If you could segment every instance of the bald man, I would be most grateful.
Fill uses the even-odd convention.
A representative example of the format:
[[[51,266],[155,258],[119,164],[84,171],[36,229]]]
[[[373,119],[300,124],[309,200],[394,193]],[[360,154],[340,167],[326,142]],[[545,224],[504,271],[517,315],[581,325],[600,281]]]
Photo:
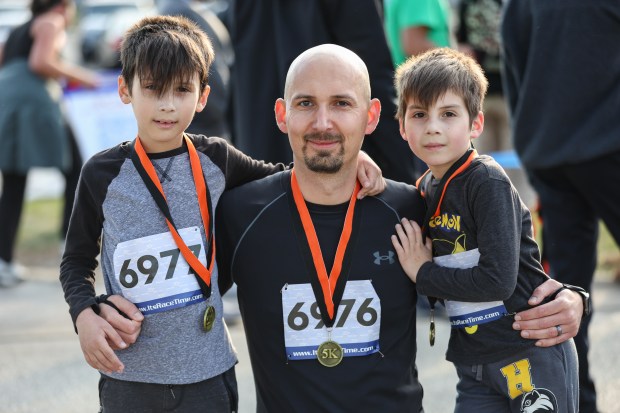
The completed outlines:
[[[357,200],[356,159],[365,135],[372,133],[377,125],[381,108],[378,99],[372,99],[366,67],[359,57],[347,49],[334,45],[322,45],[307,50],[294,60],[288,71],[283,99],[276,100],[275,117],[279,129],[289,136],[295,168],[226,192],[217,209],[218,266],[221,292],[236,284],[257,391],[257,412],[419,412],[422,408],[422,392],[415,365],[415,315],[416,291],[398,263],[390,239],[399,220],[404,217],[421,222],[426,207],[414,186],[388,180],[386,190],[379,196]],[[560,310],[573,306],[580,307],[581,299],[563,291],[563,298],[550,312],[556,317],[570,317]],[[544,296],[560,285],[553,281],[541,291]],[[535,332],[535,338],[556,337],[546,330]],[[577,317],[567,323],[578,324]],[[538,326],[549,321],[543,318]]]

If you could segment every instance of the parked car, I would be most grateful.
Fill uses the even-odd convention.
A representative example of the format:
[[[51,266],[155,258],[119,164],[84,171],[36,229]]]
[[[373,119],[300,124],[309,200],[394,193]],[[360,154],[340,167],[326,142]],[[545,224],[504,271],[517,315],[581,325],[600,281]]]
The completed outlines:
[[[147,13],[147,10],[152,9],[153,5],[152,1],[144,0],[83,0],[79,8],[79,15],[78,32],[80,39],[80,48],[83,62],[98,64],[97,57],[97,51],[99,43],[103,40],[106,30],[113,23],[113,19],[116,13],[122,11],[138,12]]]

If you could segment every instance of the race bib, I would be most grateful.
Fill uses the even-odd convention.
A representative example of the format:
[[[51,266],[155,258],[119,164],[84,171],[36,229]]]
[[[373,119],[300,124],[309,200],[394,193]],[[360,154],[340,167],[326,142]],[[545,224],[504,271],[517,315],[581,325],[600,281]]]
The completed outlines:
[[[379,351],[379,340],[381,317],[381,307],[379,298],[369,280],[347,281],[342,299],[339,305],[335,322],[331,334],[331,339],[339,344],[344,349],[344,357],[359,356],[365,356]],[[317,359],[317,347],[328,339],[328,332],[322,320],[319,308],[316,302],[313,290],[310,284],[286,284],[282,290],[283,320],[284,326],[285,348],[288,360]]]
[[[124,242],[118,244],[113,256],[114,266],[114,275],[125,297],[134,303],[143,314],[150,314],[169,310],[199,303],[205,300],[195,276],[176,244],[171,234],[167,232]],[[207,262],[199,227],[189,227],[178,231],[185,243],[204,265]]]
[[[490,322],[499,319],[505,315],[507,311],[502,301],[484,302],[474,303],[449,300],[445,300],[445,304],[452,328],[465,328]],[[478,249],[474,249],[459,253],[435,257],[433,260],[436,264],[443,267],[464,269],[473,267],[478,265],[480,255]]]

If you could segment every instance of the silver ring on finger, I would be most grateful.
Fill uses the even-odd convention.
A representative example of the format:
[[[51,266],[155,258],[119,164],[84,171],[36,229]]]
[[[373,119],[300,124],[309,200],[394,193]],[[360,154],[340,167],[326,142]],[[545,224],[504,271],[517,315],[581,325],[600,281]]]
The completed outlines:
[[[555,327],[557,332],[557,335],[558,337],[563,334],[563,331],[560,325],[556,325]]]

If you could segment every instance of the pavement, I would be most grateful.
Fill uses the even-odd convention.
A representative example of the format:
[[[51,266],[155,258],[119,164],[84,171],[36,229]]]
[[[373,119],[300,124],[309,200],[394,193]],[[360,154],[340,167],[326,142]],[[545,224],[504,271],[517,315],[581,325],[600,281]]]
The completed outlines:
[[[57,275],[58,262],[50,262],[48,266],[30,267],[25,282],[12,289],[0,289],[0,413],[31,413],[45,411],[51,413],[73,413],[96,412],[98,408],[98,397],[97,393],[98,373],[87,365],[83,358],[77,337],[74,333]],[[620,355],[618,344],[620,340],[620,285],[612,282],[611,277],[598,274],[593,291],[595,314],[591,327],[591,365],[599,393],[599,407],[603,413],[620,412],[617,391],[620,387]],[[430,349],[427,339],[428,324],[425,313],[421,311],[418,321],[418,363],[420,378],[425,390],[424,403],[427,413],[453,412],[456,377],[452,366],[443,359],[450,327],[445,319],[438,320],[436,345]],[[242,323],[238,322],[229,327],[238,355],[237,375],[241,399],[240,412],[253,412],[255,407],[255,392]]]
[[[98,398],[97,387],[99,374],[84,361],[70,318],[58,278],[59,256],[33,263],[22,262],[28,269],[25,282],[11,289],[0,288],[0,413],[32,413],[44,411],[51,413],[81,413],[98,411]],[[620,301],[620,284],[612,282],[611,274],[600,272],[596,274],[593,292],[595,314],[590,328],[591,346],[591,370],[597,386],[599,408],[602,413],[620,413],[620,404],[616,395],[620,385]],[[445,413],[453,411],[455,390],[457,378],[452,365],[443,359],[449,335],[449,323],[443,318],[437,318],[437,341],[432,349],[428,343],[428,320],[426,311],[418,311],[418,349],[417,362],[421,382],[424,387],[424,405],[427,413]],[[240,396],[240,413],[255,412],[255,390],[242,322],[229,324],[230,334],[237,350],[239,362],[236,369]],[[58,195],[63,186],[55,170],[41,169],[33,172],[27,188],[27,199]],[[524,176],[512,176],[526,203],[531,205],[531,195],[523,188]],[[231,313],[238,311],[235,301],[225,297],[225,304]],[[98,277],[97,292],[104,292],[100,277]]]

